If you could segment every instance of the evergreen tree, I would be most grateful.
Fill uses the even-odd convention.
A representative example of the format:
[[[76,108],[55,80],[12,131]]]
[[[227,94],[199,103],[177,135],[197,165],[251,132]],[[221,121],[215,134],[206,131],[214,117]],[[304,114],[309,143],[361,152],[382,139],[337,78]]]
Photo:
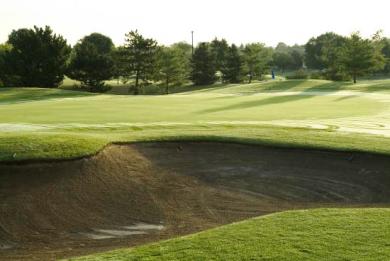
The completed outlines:
[[[229,48],[226,57],[226,62],[222,70],[224,82],[225,81],[232,83],[238,83],[241,81],[242,75],[242,58],[236,45],[232,44]]]
[[[137,31],[130,31],[126,36],[126,45],[125,43],[126,51],[125,58],[129,66],[129,71],[135,75],[135,79],[134,94],[140,94],[140,80],[145,84],[150,79],[152,79],[155,74],[156,68],[157,63],[156,63],[158,48],[157,42],[153,39],[149,38],[145,38]]]
[[[191,65],[192,69],[191,76],[192,81],[197,85],[202,85],[213,84],[216,80],[216,71],[215,60],[213,54],[211,53],[209,45],[206,43],[200,43],[196,49],[195,48],[194,54],[191,61]]]
[[[215,69],[223,74],[223,70],[224,67],[227,61],[226,61],[229,49],[229,45],[225,39],[218,40],[216,37],[210,44],[210,46],[211,52],[215,60]],[[222,74],[222,80],[224,77]]]
[[[10,86],[35,87],[57,87],[63,80],[68,58],[71,51],[70,47],[62,36],[54,34],[50,27],[46,26],[45,28],[21,29],[12,31],[10,35],[7,44],[12,47],[8,49],[3,54],[3,78],[7,80],[6,84]]]
[[[345,44],[340,52],[341,56],[340,62],[343,68],[352,78],[355,84],[358,76],[362,76],[371,71],[375,69],[383,68],[384,64],[383,61],[383,57],[378,57],[378,55],[372,41],[368,39],[362,39],[358,33],[355,33],[348,37]]]

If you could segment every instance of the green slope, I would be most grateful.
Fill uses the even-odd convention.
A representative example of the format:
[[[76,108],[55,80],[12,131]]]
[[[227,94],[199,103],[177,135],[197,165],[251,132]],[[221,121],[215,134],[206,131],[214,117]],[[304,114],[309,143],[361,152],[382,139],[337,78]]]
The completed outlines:
[[[318,209],[314,210],[291,211],[274,214],[237,223],[206,231],[196,234],[130,249],[123,249],[110,252],[72,259],[80,261],[99,260],[229,260],[355,260],[390,260],[390,209]]]
[[[357,150],[384,153],[390,152],[390,100],[390,95],[386,90],[390,84],[390,80],[368,81],[353,85],[346,83],[336,83],[325,81],[296,81],[292,80],[249,84],[214,86],[180,94],[165,96],[139,96],[107,95],[51,89],[4,88],[0,89],[0,160],[8,160],[67,158],[78,157],[95,153],[107,143],[151,140],[180,139],[225,140],[275,145],[329,148],[345,150]]]

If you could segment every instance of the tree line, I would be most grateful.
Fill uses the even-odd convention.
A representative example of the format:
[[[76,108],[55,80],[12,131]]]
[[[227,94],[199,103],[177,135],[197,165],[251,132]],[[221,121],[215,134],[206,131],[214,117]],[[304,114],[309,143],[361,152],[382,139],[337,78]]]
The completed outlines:
[[[251,43],[244,45],[229,44],[225,39],[215,39],[210,42],[199,43],[193,51],[189,43],[181,42],[167,46],[159,45],[155,39],[145,37],[137,31],[131,31],[125,35],[125,43],[121,46],[115,46],[109,37],[98,33],[93,33],[79,40],[72,48],[62,36],[54,33],[49,26],[43,28],[21,29],[12,31],[6,43],[0,45],[0,85],[11,87],[58,87],[64,79],[65,75],[80,82],[92,91],[105,91],[105,81],[115,79],[129,85],[129,91],[140,95],[149,84],[157,83],[164,87],[166,94],[171,86],[180,85],[190,82],[197,85],[208,85],[219,81],[225,83],[251,82],[255,79],[260,80],[272,70],[282,73],[286,71],[297,71],[291,78],[308,78],[307,71],[312,71],[311,77],[334,80],[352,80],[356,82],[358,77],[372,73],[390,73],[390,39],[383,37],[379,31],[370,39],[363,39],[357,32],[346,37],[331,32],[312,38],[304,45],[289,46],[280,42],[275,48],[269,47],[262,43]]]

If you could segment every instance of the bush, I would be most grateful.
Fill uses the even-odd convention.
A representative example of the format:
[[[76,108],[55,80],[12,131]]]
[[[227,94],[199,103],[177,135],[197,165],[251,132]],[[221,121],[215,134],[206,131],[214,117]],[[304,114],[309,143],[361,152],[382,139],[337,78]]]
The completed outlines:
[[[309,77],[307,73],[302,69],[301,69],[297,71],[292,75],[286,76],[286,79],[308,79]]]
[[[314,79],[321,80],[326,79],[326,78],[323,73],[319,72],[312,72],[310,75],[310,79]]]
[[[335,71],[329,70],[325,72],[324,71],[324,75],[323,73],[325,79],[335,81],[347,81],[351,80],[351,76],[341,71]]]

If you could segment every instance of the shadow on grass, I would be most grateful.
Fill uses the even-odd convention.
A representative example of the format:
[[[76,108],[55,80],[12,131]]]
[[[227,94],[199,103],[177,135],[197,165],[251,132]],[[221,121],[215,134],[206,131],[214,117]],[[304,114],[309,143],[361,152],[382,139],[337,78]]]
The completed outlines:
[[[75,98],[98,95],[97,94],[77,91],[73,91],[54,89],[49,89],[27,88],[0,88],[0,104],[9,104],[22,103],[34,101],[38,101],[54,99],[67,98]]]
[[[264,99],[249,101],[238,103],[232,105],[204,110],[199,112],[203,114],[219,112],[228,110],[245,109],[255,107],[259,107],[269,105],[278,104],[311,98],[313,96],[307,95],[286,95],[284,96],[277,96]]]
[[[275,96],[263,99],[260,95],[258,100],[247,101],[234,104],[226,106],[199,111],[199,113],[204,114],[211,113],[220,112],[228,110],[245,109],[255,107],[259,107],[269,105],[279,104],[301,100],[316,97],[315,92],[324,92],[323,96],[342,90],[345,86],[350,84],[343,82],[338,83],[332,82],[326,82],[326,83],[313,86],[305,89],[301,91],[296,94],[282,95]],[[288,81],[283,83],[283,88],[279,87],[279,91],[280,90],[286,91],[292,89],[302,83],[302,81]],[[340,98],[339,101],[343,99]],[[276,90],[275,88],[272,90]]]

